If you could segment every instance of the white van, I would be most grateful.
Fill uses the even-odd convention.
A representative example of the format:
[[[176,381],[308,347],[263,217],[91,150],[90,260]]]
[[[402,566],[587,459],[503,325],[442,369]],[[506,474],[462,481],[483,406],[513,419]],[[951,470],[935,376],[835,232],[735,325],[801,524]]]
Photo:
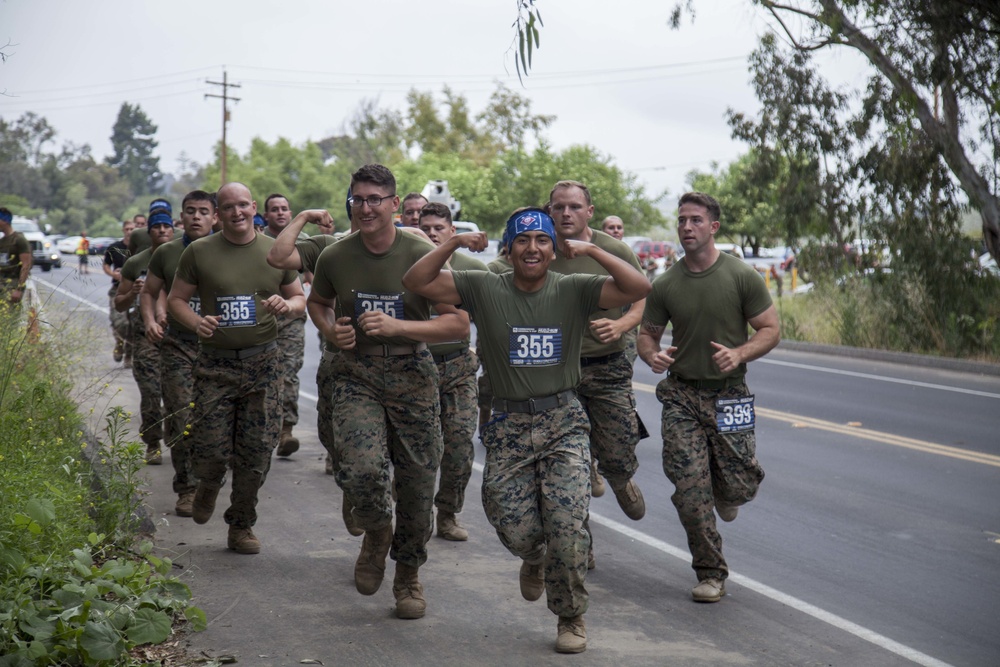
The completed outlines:
[[[480,230],[476,223],[467,221],[457,221],[457,220],[452,223],[456,233],[479,232]]]

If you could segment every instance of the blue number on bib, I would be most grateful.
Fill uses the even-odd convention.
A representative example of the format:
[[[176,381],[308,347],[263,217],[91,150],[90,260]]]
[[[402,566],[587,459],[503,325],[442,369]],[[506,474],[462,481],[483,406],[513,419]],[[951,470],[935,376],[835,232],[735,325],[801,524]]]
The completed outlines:
[[[509,335],[509,357],[510,365],[519,367],[534,366],[548,366],[560,364],[562,360],[562,330],[557,327],[511,327]]]
[[[366,293],[358,291],[355,296],[355,316],[358,317],[366,312],[382,312],[395,319],[404,320],[403,293]]]
[[[188,303],[194,313],[200,316],[201,314],[201,301],[199,296],[193,296]]]
[[[720,398],[716,400],[716,410],[717,430],[721,433],[728,433],[754,430],[755,424],[754,395],[744,397],[732,398]]]
[[[254,326],[257,324],[255,299],[253,295],[234,295],[230,296],[216,296],[216,315],[219,321],[217,325],[221,328]]]

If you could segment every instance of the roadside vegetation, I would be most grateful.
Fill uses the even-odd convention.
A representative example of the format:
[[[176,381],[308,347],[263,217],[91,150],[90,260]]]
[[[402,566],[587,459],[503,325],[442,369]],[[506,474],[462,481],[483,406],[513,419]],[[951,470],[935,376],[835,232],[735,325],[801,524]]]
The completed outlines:
[[[118,408],[108,408],[100,441],[87,443],[67,370],[66,338],[54,336],[29,337],[21,315],[6,308],[0,312],[0,499],[0,649],[0,667],[25,667],[35,665],[156,665],[133,656],[143,653],[139,646],[164,642],[185,621],[195,630],[205,628],[205,613],[192,605],[189,587],[171,576],[172,561],[153,555],[151,543],[141,534],[143,444],[128,439],[128,416]]]

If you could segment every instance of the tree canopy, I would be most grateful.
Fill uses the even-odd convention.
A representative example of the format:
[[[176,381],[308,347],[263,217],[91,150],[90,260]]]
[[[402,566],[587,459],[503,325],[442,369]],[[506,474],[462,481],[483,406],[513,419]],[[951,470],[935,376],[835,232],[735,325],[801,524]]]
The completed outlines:
[[[148,117],[138,104],[123,103],[116,120],[111,137],[114,154],[106,160],[109,165],[116,168],[129,183],[136,194],[148,193],[156,191],[162,177],[159,166],[159,158],[153,154],[158,144],[154,138],[157,128]]]

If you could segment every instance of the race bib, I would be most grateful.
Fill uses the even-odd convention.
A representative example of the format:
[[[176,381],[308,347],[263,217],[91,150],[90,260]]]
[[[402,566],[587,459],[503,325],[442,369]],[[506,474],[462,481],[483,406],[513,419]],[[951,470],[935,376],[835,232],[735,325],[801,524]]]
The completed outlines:
[[[8,253],[0,253],[0,267],[5,267],[13,265],[10,258],[12,254]]]
[[[510,327],[509,340],[509,357],[510,365],[518,367],[558,365],[562,359],[562,330],[557,327]]]
[[[754,395],[735,398],[720,398],[716,400],[716,410],[717,430],[721,433],[727,433],[749,431],[755,429]]]
[[[201,301],[199,296],[195,296],[190,299],[188,303],[194,313],[200,316],[201,314]]]
[[[403,293],[372,293],[356,292],[355,297],[355,318],[367,312],[382,312],[395,319],[404,320]]]
[[[257,324],[255,299],[253,295],[234,295],[230,296],[216,296],[216,315],[219,328],[244,327],[254,326]]]

